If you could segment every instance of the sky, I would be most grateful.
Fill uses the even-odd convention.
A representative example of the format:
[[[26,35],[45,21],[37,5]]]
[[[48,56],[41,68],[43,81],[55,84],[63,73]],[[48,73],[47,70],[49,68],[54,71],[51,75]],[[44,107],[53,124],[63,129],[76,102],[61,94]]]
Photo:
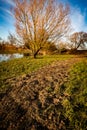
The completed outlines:
[[[68,3],[70,6],[71,10],[70,19],[71,17],[71,22],[73,30],[73,32],[77,32],[82,31],[87,32],[87,0],[58,0],[61,2],[65,4]],[[15,5],[14,0],[0,0],[0,37],[5,40],[6,40],[8,35],[9,35],[9,33],[15,34],[15,25],[14,27],[15,21],[13,14],[12,16],[11,7],[12,9]]]

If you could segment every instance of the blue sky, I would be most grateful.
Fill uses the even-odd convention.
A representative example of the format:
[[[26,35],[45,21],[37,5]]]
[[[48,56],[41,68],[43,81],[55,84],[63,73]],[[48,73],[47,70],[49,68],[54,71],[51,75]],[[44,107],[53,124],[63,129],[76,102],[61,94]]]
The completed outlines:
[[[11,8],[15,6],[14,2],[12,1],[14,0],[0,0],[0,37],[6,40],[7,37],[10,32],[15,33],[14,20],[14,18],[11,12]]]
[[[72,31],[83,31],[87,32],[87,0],[58,0],[61,2],[65,3],[69,3],[71,8],[71,16],[70,14],[72,26],[74,30]],[[15,6],[14,1],[15,0],[0,0],[0,37],[3,37],[1,38],[6,39],[9,33],[9,32],[14,33],[15,33],[14,21],[15,21],[13,16],[11,12],[11,8]]]

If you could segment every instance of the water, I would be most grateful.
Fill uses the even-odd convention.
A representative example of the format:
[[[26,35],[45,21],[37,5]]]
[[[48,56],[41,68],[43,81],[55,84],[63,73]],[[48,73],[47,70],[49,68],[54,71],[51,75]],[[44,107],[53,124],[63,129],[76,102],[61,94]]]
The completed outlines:
[[[17,53],[16,53],[12,54],[0,54],[0,62],[5,61],[6,61],[16,58],[21,58],[25,55]]]

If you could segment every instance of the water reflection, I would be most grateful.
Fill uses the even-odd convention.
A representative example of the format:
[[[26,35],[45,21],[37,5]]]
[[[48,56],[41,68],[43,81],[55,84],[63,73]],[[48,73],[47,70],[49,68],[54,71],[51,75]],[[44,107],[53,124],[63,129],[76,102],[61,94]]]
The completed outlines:
[[[0,54],[0,62],[10,60],[16,58],[22,58],[23,56],[23,54],[16,53],[14,54]]]

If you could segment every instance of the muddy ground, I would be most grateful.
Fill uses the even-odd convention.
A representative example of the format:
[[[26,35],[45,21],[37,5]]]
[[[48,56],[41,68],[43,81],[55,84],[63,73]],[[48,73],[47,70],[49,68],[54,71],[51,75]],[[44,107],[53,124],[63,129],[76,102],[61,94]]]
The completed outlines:
[[[68,81],[69,71],[72,65],[80,60],[79,58],[75,58],[71,59],[62,61],[57,61],[47,66],[40,69],[36,72],[22,76],[17,78],[15,77],[11,79],[7,79],[5,82],[10,85],[9,89],[4,93],[0,93],[1,100],[0,107],[0,129],[7,130],[65,130],[72,129],[65,126],[68,126],[68,119],[66,119],[63,115],[63,111],[62,100],[64,100],[64,98],[67,98],[67,95],[63,93],[62,94],[63,85]]]

